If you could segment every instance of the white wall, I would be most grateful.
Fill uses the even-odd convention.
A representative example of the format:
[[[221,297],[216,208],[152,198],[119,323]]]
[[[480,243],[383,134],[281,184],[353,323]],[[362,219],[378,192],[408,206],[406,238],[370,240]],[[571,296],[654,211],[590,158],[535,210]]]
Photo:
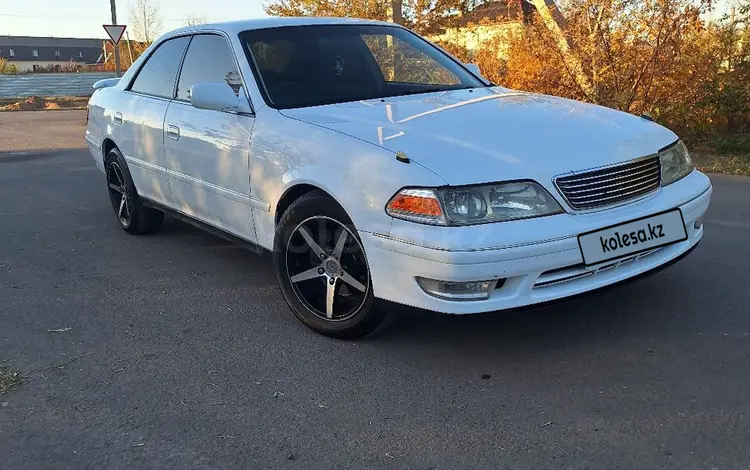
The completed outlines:
[[[497,54],[499,58],[506,58],[507,48],[507,43],[503,40],[507,34],[516,34],[521,31],[522,25],[520,22],[502,22],[504,23],[472,25],[466,27],[456,28],[449,28],[443,34],[431,36],[429,39],[456,44],[465,48],[471,53],[475,52],[487,43],[499,39]]]

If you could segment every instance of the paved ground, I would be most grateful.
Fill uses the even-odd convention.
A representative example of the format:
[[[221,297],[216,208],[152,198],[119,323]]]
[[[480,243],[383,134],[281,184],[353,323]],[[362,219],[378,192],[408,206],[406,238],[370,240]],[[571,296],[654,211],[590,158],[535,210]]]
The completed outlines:
[[[0,112],[0,152],[28,152],[34,150],[40,150],[80,148],[84,145],[83,135],[85,122],[86,111],[76,110],[59,110],[61,111],[13,112]]]
[[[108,204],[102,178],[83,149],[0,155],[0,358],[28,375],[23,387],[0,398],[0,467],[7,468],[472,468],[713,469],[750,467],[750,246],[750,179],[714,177],[715,191],[703,244],[685,261],[645,281],[544,310],[524,313],[455,317],[393,308],[391,327],[361,342],[334,341],[309,332],[292,317],[278,291],[268,261],[173,220],[154,236],[132,237],[120,230]]]

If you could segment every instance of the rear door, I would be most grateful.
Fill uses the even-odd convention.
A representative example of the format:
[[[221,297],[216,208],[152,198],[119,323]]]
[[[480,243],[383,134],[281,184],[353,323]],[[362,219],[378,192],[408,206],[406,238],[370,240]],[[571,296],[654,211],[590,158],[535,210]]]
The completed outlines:
[[[225,37],[217,34],[201,34],[194,36],[188,48],[179,76],[175,100],[170,104],[164,126],[165,132],[164,144],[168,177],[175,208],[179,211],[249,241],[256,240],[250,201],[250,139],[255,117],[236,113],[193,108],[190,102],[189,90],[196,83],[227,83],[237,94],[245,93],[234,53]]]
[[[178,37],[164,42],[153,52],[141,68],[127,90],[121,95],[114,113],[114,125],[121,127],[117,144],[124,156],[139,195],[163,204],[170,204],[170,197],[165,168],[163,125],[169,103],[173,97],[179,66],[190,38],[186,37]]]

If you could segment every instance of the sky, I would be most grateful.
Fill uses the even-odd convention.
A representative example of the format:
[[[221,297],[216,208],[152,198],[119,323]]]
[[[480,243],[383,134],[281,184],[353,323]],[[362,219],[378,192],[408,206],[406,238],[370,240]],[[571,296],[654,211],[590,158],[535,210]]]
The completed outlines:
[[[101,25],[111,23],[110,0],[0,0],[0,35],[49,36],[61,37],[102,38],[107,37]],[[159,6],[164,20],[163,33],[182,26],[189,15],[205,16],[210,22],[219,21],[266,17],[262,7],[266,0],[152,0]],[[116,0],[118,24],[127,24],[130,3],[135,0]]]

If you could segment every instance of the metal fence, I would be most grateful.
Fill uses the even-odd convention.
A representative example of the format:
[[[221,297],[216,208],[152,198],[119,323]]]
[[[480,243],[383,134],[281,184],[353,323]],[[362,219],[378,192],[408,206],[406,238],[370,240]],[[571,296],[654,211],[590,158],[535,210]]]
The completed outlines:
[[[0,97],[9,98],[33,96],[90,96],[93,92],[93,84],[98,80],[115,77],[115,73],[54,73],[7,75],[0,75]]]

